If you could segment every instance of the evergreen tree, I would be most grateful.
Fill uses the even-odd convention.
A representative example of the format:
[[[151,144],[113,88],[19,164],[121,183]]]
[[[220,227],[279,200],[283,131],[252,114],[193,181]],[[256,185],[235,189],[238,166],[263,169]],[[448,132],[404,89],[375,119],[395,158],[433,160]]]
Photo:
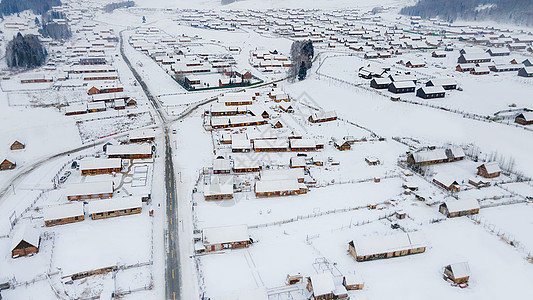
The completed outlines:
[[[303,61],[300,65],[299,71],[298,74],[298,80],[300,80],[300,81],[305,79],[307,74],[307,69],[304,62]]]

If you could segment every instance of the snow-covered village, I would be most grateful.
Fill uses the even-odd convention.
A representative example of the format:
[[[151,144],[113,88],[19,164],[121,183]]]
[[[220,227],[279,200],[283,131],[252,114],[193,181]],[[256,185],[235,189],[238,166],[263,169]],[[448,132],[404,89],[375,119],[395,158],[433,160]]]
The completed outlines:
[[[507,0],[464,1],[459,12],[448,12],[457,0],[440,1],[444,7],[428,9],[428,0],[316,0],[203,0],[195,2],[180,0],[0,0],[0,300],[23,299],[314,300],[341,299],[532,299],[533,269],[533,22],[514,13],[512,18],[502,18],[511,6]],[[526,2],[519,10],[531,16],[533,3]]]

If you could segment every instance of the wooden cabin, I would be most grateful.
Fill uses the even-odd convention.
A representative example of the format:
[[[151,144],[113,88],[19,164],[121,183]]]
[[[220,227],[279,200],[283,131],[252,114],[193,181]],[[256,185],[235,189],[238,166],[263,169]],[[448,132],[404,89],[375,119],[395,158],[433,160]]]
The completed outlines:
[[[448,279],[452,281],[457,284],[464,284],[468,282],[470,277],[471,273],[468,262],[460,262],[462,263],[457,263],[451,264],[445,267],[443,273],[445,279]]]
[[[307,283],[307,290],[311,293],[312,299],[319,300],[326,300],[335,299],[334,297],[335,285],[332,274],[329,272],[319,274],[315,274],[307,278],[308,282]]]
[[[468,215],[478,214],[480,207],[478,201],[475,199],[468,199],[466,200],[460,200],[446,201],[439,206],[439,212],[445,215],[449,218],[458,217]]]
[[[232,199],[233,197],[233,185],[230,181],[225,183],[213,183],[205,185],[204,186],[204,199],[207,200],[223,200]]]
[[[337,116],[335,111],[329,111],[327,112],[321,111],[319,112],[314,113],[310,116],[309,117],[309,121],[313,123],[319,123],[333,121],[337,119]]]
[[[0,170],[7,170],[14,169],[16,166],[16,162],[14,160],[10,159],[4,159],[0,165]]]
[[[458,161],[463,160],[465,157],[464,151],[460,148],[448,148],[446,149],[440,148],[431,150],[424,151],[420,151],[409,154],[407,161],[409,164],[423,166]]]
[[[531,66],[527,67],[525,67],[521,68],[518,72],[518,76],[523,77],[533,77],[533,67]]]
[[[317,150],[317,146],[315,140],[311,139],[289,139],[290,151],[297,152],[304,152],[315,151]]]
[[[14,151],[15,150],[20,150],[25,149],[25,145],[17,140],[11,144],[10,149],[10,150]]]
[[[364,261],[396,257],[425,252],[427,245],[425,238],[422,232],[418,231],[406,233],[402,232],[396,233],[391,235],[366,237],[353,240],[348,243],[348,252],[359,262]]]
[[[410,93],[415,91],[416,86],[414,82],[410,81],[394,81],[388,86],[388,90],[391,92],[396,94],[401,93]]]
[[[236,173],[257,172],[261,171],[261,166],[260,166],[258,161],[249,158],[239,157],[235,157],[234,159],[233,168],[233,172]]]
[[[426,86],[430,87],[431,86],[440,86],[445,90],[455,90],[457,87],[457,83],[454,79],[450,78],[443,78],[439,79],[433,79],[429,80],[426,84]]]
[[[367,157],[365,157],[365,161],[368,165],[375,166],[373,165],[378,165],[380,164],[380,160],[378,158],[371,156]]]
[[[43,210],[43,218],[46,226],[49,227],[57,225],[63,225],[65,224],[79,222],[84,220],[84,208],[82,202],[74,202],[70,203],[52,206],[46,207]]]
[[[102,158],[86,158],[79,161],[80,168],[82,176],[92,175],[109,174],[121,172],[122,166],[122,159],[118,158],[110,158],[106,159]]]
[[[297,179],[282,179],[280,180],[266,180],[256,181],[254,190],[256,197],[268,197],[287,196],[292,195],[307,194],[307,187],[304,183],[299,183]],[[292,170],[298,170],[297,168]]]
[[[477,167],[477,175],[481,176],[485,178],[495,178],[500,176],[501,172],[501,170],[497,162],[489,162],[481,165]]]
[[[90,217],[94,220],[136,214],[140,214],[142,210],[142,202],[141,197],[137,196],[129,196],[127,197],[110,199],[90,201],[87,206],[87,210]]]
[[[114,185],[113,181],[102,181],[100,182],[90,182],[76,183],[70,184],[66,186],[66,192],[67,200],[72,201],[78,200],[97,199],[112,198],[114,190]]]
[[[231,161],[228,159],[224,159],[218,158],[220,159],[215,159],[213,162],[213,173],[216,174],[229,174],[231,171]]]
[[[343,277],[343,287],[344,285],[347,290],[362,290],[364,287],[364,282],[361,276],[356,274],[348,274]]]
[[[439,86],[426,86],[419,88],[416,93],[417,96],[424,99],[444,98],[445,96],[445,91],[443,87]]]
[[[349,150],[351,149],[351,145],[350,142],[344,140],[340,140],[340,141],[335,140],[334,145],[338,150],[343,151]]]
[[[532,125],[533,123],[533,113],[529,112],[527,113],[521,113],[515,117],[515,123],[517,123],[523,125]]]
[[[39,252],[40,242],[40,234],[38,230],[34,228],[26,227],[22,227],[14,233],[11,244],[11,252],[12,258],[16,258],[24,256],[31,256]]]
[[[261,140],[254,140],[254,151],[257,152],[284,152],[289,150],[289,140],[281,139],[265,139]]]
[[[109,145],[106,149],[106,155],[110,158],[135,159],[146,159],[152,157],[152,146],[149,144],[128,144],[124,145]]]
[[[438,186],[444,189],[449,191],[456,192],[460,191],[459,183],[452,177],[450,176],[442,175],[438,174],[433,178],[432,182]]]
[[[247,225],[231,225],[233,226],[211,227],[202,229],[202,242],[203,246],[202,249],[197,249],[197,252],[210,252],[224,250],[243,248],[247,248],[251,243]]]
[[[474,67],[473,70],[470,71],[470,74],[475,75],[486,75],[490,73],[490,69],[488,67],[484,66],[485,67]]]
[[[290,157],[290,162],[289,164],[290,168],[305,168],[307,164],[306,162],[306,158],[301,156]]]

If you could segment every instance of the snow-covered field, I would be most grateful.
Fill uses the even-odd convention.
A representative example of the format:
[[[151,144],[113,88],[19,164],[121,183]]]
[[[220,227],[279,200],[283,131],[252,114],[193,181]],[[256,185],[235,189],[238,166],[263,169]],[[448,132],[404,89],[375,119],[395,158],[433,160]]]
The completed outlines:
[[[533,39],[532,32],[471,26],[453,27],[397,15],[400,7],[416,2],[395,0],[363,1],[244,0],[221,6],[220,0],[203,0],[192,3],[180,0],[137,0],[134,8],[103,13],[102,6],[115,1],[101,0],[89,2],[71,1],[63,6],[72,28],[73,38],[66,42],[44,41],[51,55],[47,67],[20,73],[8,71],[3,60],[0,87],[0,157],[17,163],[13,170],[0,170],[0,284],[7,282],[12,287],[1,291],[1,299],[112,299],[111,294],[124,299],[208,299],[259,288],[267,291],[270,299],[308,299],[307,276],[330,270],[337,285],[347,273],[363,276],[364,290],[348,292],[352,299],[527,299],[533,275],[531,221],[533,189],[532,128],[513,124],[515,111],[504,113],[505,120],[496,122],[478,119],[508,109],[531,108],[533,80],[507,72],[476,76],[455,71],[459,50],[474,43],[468,40],[475,37]],[[186,72],[197,72],[186,64],[214,66],[197,76],[214,87],[225,73],[248,71],[266,85],[243,88],[255,96],[246,116],[267,112],[266,125],[211,129],[211,106],[218,96],[242,90],[238,88],[188,92],[175,81],[172,67],[155,58],[183,59]],[[67,203],[68,185],[111,180],[115,186],[112,201],[124,196],[151,195],[139,214],[93,221],[86,212],[85,221],[46,228],[43,208]],[[117,111],[109,101],[106,111],[67,116],[65,106],[92,102],[87,89],[112,83],[86,80],[79,74],[63,75],[84,56],[101,55],[118,73],[117,83],[138,104]],[[214,160],[220,157],[236,162],[250,160],[265,169],[289,169],[291,159],[302,158],[306,162],[304,176],[305,194],[276,197],[256,197],[254,185],[263,179],[263,172],[213,174]],[[454,78],[461,90],[447,90],[445,98],[423,100],[413,93],[399,95],[404,101],[392,102],[390,91],[370,89],[370,80],[358,77],[360,67],[391,67],[390,73],[409,72],[417,77],[417,88],[432,78]],[[73,162],[92,157],[106,158],[103,147],[108,142],[114,145],[129,143],[130,132],[156,127],[153,159],[123,159],[121,172],[84,177]],[[428,241],[425,253],[358,263],[346,250],[351,240],[420,230]],[[255,68],[260,51],[280,60],[290,55],[292,43],[303,33],[314,39],[315,60],[304,81],[285,80],[287,67]],[[288,139],[299,135],[324,145],[323,149],[301,153],[293,151],[236,153],[222,140],[231,134],[250,137]],[[196,252],[204,228],[246,224],[253,243],[247,248],[205,253]],[[418,175],[406,163],[409,151],[460,146],[468,155],[464,160],[431,166]],[[40,236],[39,253],[28,257],[10,258],[14,233],[24,227],[36,229]],[[477,216],[449,218],[438,212],[441,202],[476,199],[482,208]],[[17,32],[9,26],[21,26],[25,33],[37,33],[32,12],[3,18],[0,48]],[[442,279],[444,266],[467,261],[471,272],[469,286],[463,289]],[[478,188],[469,183],[485,160],[496,160],[504,173],[487,181],[491,186]],[[232,200],[205,200],[206,183],[233,179]],[[432,58],[430,50],[396,48],[399,42],[439,39],[438,51],[451,46],[446,58]],[[364,59],[364,53],[385,44],[403,53],[384,59]],[[512,51],[509,56],[491,58],[497,65],[532,58],[527,50]],[[451,192],[431,183],[435,176],[452,176],[461,191]],[[338,120],[312,124],[308,117],[320,111],[335,111]],[[54,79],[48,83],[20,83],[29,74],[43,74]],[[286,287],[286,276],[301,273],[305,283]],[[136,79],[120,53],[119,38],[123,37],[124,54],[142,81]],[[408,68],[399,61],[423,60],[425,68]],[[287,93],[292,101],[276,103],[270,93]],[[345,139],[352,139],[350,150],[340,151],[334,144]],[[366,50],[360,52],[350,50],[345,44],[350,40]],[[16,140],[26,145],[21,151],[9,149]],[[171,158],[176,181],[167,178]],[[144,38],[149,43],[135,48],[133,41]],[[168,258],[179,257],[179,268],[169,264]],[[233,64],[228,70],[213,65],[220,62]],[[109,267],[113,270],[95,274],[83,273]],[[295,112],[286,112],[279,104],[290,104]],[[177,203],[168,202],[167,192],[174,193]],[[378,158],[377,166],[364,160]],[[270,126],[279,120],[283,128]],[[84,278],[72,279],[74,273]]]

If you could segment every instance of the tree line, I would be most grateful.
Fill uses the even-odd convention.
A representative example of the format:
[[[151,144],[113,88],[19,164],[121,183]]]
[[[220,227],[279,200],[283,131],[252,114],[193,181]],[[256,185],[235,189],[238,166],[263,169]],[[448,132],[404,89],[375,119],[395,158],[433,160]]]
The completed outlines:
[[[399,13],[412,16],[419,16],[423,18],[431,18],[438,17],[446,21],[451,22],[458,20],[477,21],[490,20],[507,23],[512,23],[520,25],[533,26],[533,0],[493,0],[489,1],[485,0],[420,0],[413,6],[404,7]]]
[[[5,15],[15,14],[21,12],[25,10],[32,10],[36,14],[41,14],[46,12],[52,8],[50,7],[57,6],[61,6],[61,0],[1,0],[0,5],[0,14]]]
[[[6,50],[6,61],[9,68],[31,68],[41,66],[46,62],[47,52],[46,50],[37,36],[32,34],[28,34],[24,36],[19,32],[8,44]]]
[[[133,1],[125,1],[121,2],[112,3],[105,5],[104,8],[103,8],[105,12],[110,13],[119,8],[127,8],[135,6],[135,2]]]

